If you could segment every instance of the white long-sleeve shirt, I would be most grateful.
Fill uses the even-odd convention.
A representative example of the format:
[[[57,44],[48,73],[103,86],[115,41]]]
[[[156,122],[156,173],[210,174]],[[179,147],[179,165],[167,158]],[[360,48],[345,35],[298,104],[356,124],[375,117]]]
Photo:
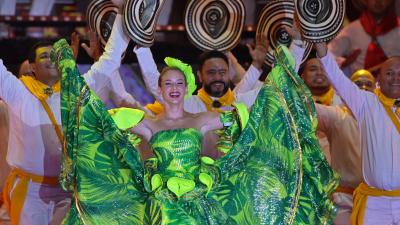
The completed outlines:
[[[345,76],[338,66],[332,54],[329,52],[321,60],[326,70],[328,78],[338,94],[344,100],[346,104],[351,110],[357,121],[359,127],[361,140],[363,177],[366,183],[373,187],[384,190],[400,190],[400,178],[399,174],[400,168],[400,135],[392,121],[386,112],[383,106],[376,95],[370,92],[362,91],[352,82]]]
[[[39,100],[29,92],[20,80],[19,80],[7,70],[3,64],[2,60],[0,60],[0,97],[7,103],[10,123],[10,133],[7,160],[8,164],[12,167],[17,167],[33,174],[49,176],[58,176],[60,171],[61,149],[61,144],[58,138],[51,122],[46,112],[43,108]],[[111,36],[106,46],[106,51],[95,64],[91,67],[90,71],[83,75],[88,85],[96,92],[100,92],[106,85],[112,74],[120,65],[120,59],[123,52],[127,47],[129,40],[124,34],[122,25],[121,16],[117,15],[114,24]],[[47,102],[51,109],[59,125],[61,124],[60,100],[60,93],[56,93],[48,97]]]
[[[145,84],[148,89],[155,97],[158,101],[162,102],[162,98],[158,94],[157,87],[158,89],[158,79],[160,74],[154,61],[153,56],[149,48],[139,48],[134,50],[137,56]],[[257,85],[261,72],[255,66],[250,66],[243,78],[233,90],[234,95],[237,102],[241,102],[245,104],[250,108],[253,104],[261,86]],[[190,98],[186,99],[184,103],[184,107],[185,111],[192,113],[196,113],[208,111],[206,107],[200,98],[196,95],[192,95]],[[221,110],[231,110],[231,107],[227,107],[225,108],[221,108]]]

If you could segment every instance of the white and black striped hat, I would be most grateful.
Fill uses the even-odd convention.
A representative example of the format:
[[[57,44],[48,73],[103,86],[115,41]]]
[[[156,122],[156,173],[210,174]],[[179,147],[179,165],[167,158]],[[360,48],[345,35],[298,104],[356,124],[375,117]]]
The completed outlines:
[[[162,7],[165,0],[126,0],[124,7],[123,13],[124,17],[124,28],[128,36],[136,43],[144,47],[150,47],[154,42],[156,23]]]
[[[116,15],[118,12],[118,7],[113,4],[111,0],[93,0],[88,6],[86,13],[86,17],[89,28],[97,34],[103,47],[106,45],[107,41],[111,34],[112,28]]]
[[[301,27],[303,33],[303,37],[307,40],[311,42],[324,42],[328,41],[332,39],[337,35],[341,28],[344,20],[345,12],[345,0],[295,0],[295,5]]]
[[[269,42],[269,47],[265,63],[271,67],[274,62],[274,55],[275,49],[278,45],[282,44],[288,46],[288,48],[291,43],[291,38],[284,28],[284,26],[291,27],[293,23],[294,19],[294,14],[295,10],[293,1],[283,0],[277,0],[269,3],[261,10],[257,26],[256,35],[259,37],[265,35]],[[308,42],[305,42],[305,47],[306,49],[303,57],[303,61],[307,59],[308,55],[312,49],[312,43]]]
[[[204,51],[214,50],[225,51],[233,49],[238,43],[240,39],[244,25],[245,17],[245,10],[243,2],[240,0],[190,0],[186,6],[185,15],[185,27],[189,40],[198,48]]]

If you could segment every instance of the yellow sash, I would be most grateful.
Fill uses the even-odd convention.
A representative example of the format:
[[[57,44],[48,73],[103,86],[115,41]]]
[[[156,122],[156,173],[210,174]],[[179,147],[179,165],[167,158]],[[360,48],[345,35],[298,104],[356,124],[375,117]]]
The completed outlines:
[[[320,96],[315,96],[313,95],[312,97],[315,103],[316,102],[325,105],[330,106],[328,105],[332,105],[333,101],[333,99],[335,92],[333,88],[332,89],[332,85],[327,92]]]
[[[59,81],[51,87],[50,87],[35,79],[34,77],[30,76],[22,76],[20,79],[26,87],[34,96],[40,100],[47,100],[47,99],[51,94],[55,93],[60,92],[61,86],[60,88],[60,83]]]
[[[20,79],[28,90],[40,101],[42,105],[49,117],[55,130],[59,140],[62,145],[63,141],[63,135],[62,130],[58,124],[51,109],[47,103],[46,101],[48,97],[54,93],[60,92],[61,87],[59,81],[51,87],[50,87],[35,79],[31,76],[22,76]]]
[[[12,225],[19,225],[20,214],[23,207],[28,189],[29,180],[35,183],[41,183],[51,185],[59,185],[58,177],[45,177],[29,173],[17,168],[12,170],[8,177],[5,183],[3,191],[3,197],[5,206],[9,213],[11,220]],[[15,184],[15,180],[19,177],[18,183]]]
[[[394,104],[396,100],[385,96],[380,90],[378,87],[375,91],[374,91],[378,98],[379,99],[388,115],[397,129],[400,134],[400,120],[399,122],[400,114],[400,107],[397,107],[396,109],[396,113],[394,113],[391,108],[396,106]]]
[[[207,111],[221,112],[223,111],[219,108],[214,108],[212,105],[214,100],[208,95],[204,89],[205,88],[201,88],[198,92],[198,94],[197,94],[202,101],[205,105],[207,109]],[[230,88],[227,92],[221,97],[217,100],[221,103],[221,107],[226,106],[230,106],[235,102],[235,98],[233,93]]]
[[[353,197],[353,203],[354,203],[351,216],[351,224],[354,225],[362,225],[364,217],[367,200],[368,196],[373,196],[377,197],[381,196],[392,197],[400,197],[400,190],[386,191],[373,188],[364,183],[361,183],[356,189],[354,192]]]
[[[156,101],[152,104],[148,104],[144,107],[146,108],[156,115],[161,114],[164,110],[163,106],[157,101]]]

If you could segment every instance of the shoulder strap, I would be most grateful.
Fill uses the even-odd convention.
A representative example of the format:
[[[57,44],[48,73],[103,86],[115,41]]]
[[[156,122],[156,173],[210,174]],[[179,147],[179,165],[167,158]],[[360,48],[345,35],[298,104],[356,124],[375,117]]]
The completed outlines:
[[[58,140],[59,138],[61,144],[63,144],[64,136],[62,131],[56,120],[54,115],[51,109],[47,103],[46,100],[42,99],[38,99],[41,103],[47,114],[48,114],[49,118],[50,119],[58,137]]]

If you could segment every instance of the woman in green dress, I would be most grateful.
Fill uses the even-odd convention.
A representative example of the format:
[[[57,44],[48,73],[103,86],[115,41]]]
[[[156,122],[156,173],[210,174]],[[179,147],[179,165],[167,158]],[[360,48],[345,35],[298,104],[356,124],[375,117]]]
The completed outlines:
[[[330,168],[321,151],[315,133],[317,120],[310,93],[294,70],[294,59],[286,47],[280,46],[275,53],[277,61],[258,97],[248,117],[239,105],[234,111],[220,114],[209,112],[194,115],[183,111],[184,96],[193,92],[193,76],[190,67],[174,59],[166,59],[168,67],[160,75],[159,90],[164,99],[165,113],[156,118],[145,118],[142,112],[126,109],[106,111],[102,102],[88,87],[76,69],[71,50],[64,39],[54,45],[52,56],[62,74],[62,119],[65,138],[64,156],[60,181],[64,188],[74,192],[74,201],[64,224],[260,224],[330,224],[336,212],[330,197],[338,184],[338,177]],[[205,132],[215,129],[224,129],[219,145],[227,153],[217,161],[201,156],[202,137]],[[136,147],[138,138],[137,134],[148,140],[155,157],[143,162]]]

